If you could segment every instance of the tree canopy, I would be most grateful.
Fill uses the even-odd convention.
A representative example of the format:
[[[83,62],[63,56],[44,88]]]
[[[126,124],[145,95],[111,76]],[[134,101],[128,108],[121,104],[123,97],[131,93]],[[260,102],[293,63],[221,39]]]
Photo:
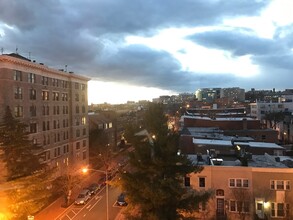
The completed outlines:
[[[3,118],[0,125],[0,149],[3,153],[1,159],[4,163],[6,168],[6,176],[7,182],[10,186],[6,193],[10,210],[13,217],[11,218],[16,220],[27,219],[27,215],[32,214],[38,211],[47,204],[49,199],[53,193],[50,189],[51,182],[51,178],[54,174],[54,170],[49,170],[46,165],[40,163],[38,155],[36,154],[37,150],[40,150],[40,146],[37,146],[28,138],[27,125],[19,121],[14,118],[9,107],[7,107]]]
[[[176,133],[169,133],[167,126],[167,118],[164,113],[164,109],[162,105],[150,103],[148,109],[145,113],[144,124],[147,131],[145,141],[134,143],[134,150],[129,155],[129,167],[126,171],[121,173],[121,184],[122,190],[126,193],[130,211],[126,219],[139,219],[168,220],[179,219],[181,211],[191,211],[197,208],[198,203],[204,201],[209,197],[209,193],[200,194],[194,190],[184,186],[184,179],[189,173],[196,172],[200,172],[203,168],[193,164],[185,155],[178,154],[178,145],[179,135]],[[137,214],[133,214],[135,209]]]

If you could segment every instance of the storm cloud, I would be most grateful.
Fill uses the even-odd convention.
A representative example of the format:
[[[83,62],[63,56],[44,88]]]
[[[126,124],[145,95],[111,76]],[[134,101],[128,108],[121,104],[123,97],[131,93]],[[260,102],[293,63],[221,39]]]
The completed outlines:
[[[56,69],[63,68],[66,64],[69,70],[88,76],[94,80],[118,82],[134,85],[158,88],[178,92],[192,92],[199,87],[221,87],[238,86],[246,88],[261,85],[261,78],[237,78],[233,72],[220,73],[216,71],[207,73],[207,72],[185,69],[180,61],[171,52],[149,47],[141,44],[126,44],[126,36],[138,36],[148,38],[155,36],[163,29],[172,28],[194,28],[222,26],[224,19],[249,16],[259,16],[261,11],[267,7],[270,1],[248,0],[235,1],[217,0],[151,0],[147,1],[137,0],[72,0],[68,1],[48,0],[44,1],[34,0],[11,0],[9,1],[0,1],[0,46],[5,53],[15,52],[16,48],[21,55],[45,64]],[[186,37],[185,40],[202,47],[229,52],[235,58],[250,54],[252,63],[258,66],[261,71],[258,75],[263,77],[268,76],[273,77],[279,69],[285,78],[292,71],[292,32],[288,31],[289,27],[278,27],[273,39],[261,38],[248,28],[225,27],[194,34]]]

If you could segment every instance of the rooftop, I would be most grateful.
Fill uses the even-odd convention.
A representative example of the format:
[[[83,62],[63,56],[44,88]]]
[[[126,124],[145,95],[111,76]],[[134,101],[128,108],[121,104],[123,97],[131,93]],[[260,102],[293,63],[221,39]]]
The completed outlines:
[[[248,167],[261,167],[266,168],[264,167],[279,168],[292,168],[293,166],[293,159],[292,157],[284,156],[272,156],[266,153],[263,155],[252,155],[252,159],[248,161]],[[209,162],[209,155],[199,155],[191,154],[187,156],[194,164],[209,166],[207,165],[214,166],[241,166],[241,164],[240,160],[235,157],[231,156],[220,156],[216,158],[211,158],[212,162]]]

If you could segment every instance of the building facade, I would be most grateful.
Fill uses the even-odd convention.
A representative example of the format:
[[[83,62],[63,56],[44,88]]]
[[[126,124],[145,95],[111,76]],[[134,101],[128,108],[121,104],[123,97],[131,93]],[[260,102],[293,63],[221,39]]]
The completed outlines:
[[[245,90],[241,88],[237,87],[234,87],[230,88],[222,88],[220,92],[220,98],[228,98],[230,100],[237,102],[243,102],[245,99]]]
[[[279,220],[292,219],[293,215],[292,211],[293,197],[292,187],[293,175],[292,169],[281,165],[272,166],[272,161],[267,164],[259,164],[255,166],[250,166],[246,167],[233,165],[231,160],[230,164],[218,166],[210,166],[204,165],[204,169],[201,173],[192,174],[188,177],[190,182],[190,187],[200,191],[212,191],[213,195],[206,204],[200,204],[199,210],[195,215],[201,219],[243,219],[247,220],[260,219],[272,219]],[[272,167],[267,167],[268,165]]]
[[[40,147],[39,155],[42,163],[46,163],[51,167],[57,167],[61,171],[64,166],[69,167],[77,167],[88,164],[89,151],[88,110],[87,85],[89,78],[60,70],[52,69],[41,63],[37,63],[29,60],[17,54],[0,55],[0,120],[2,120],[6,107],[9,106],[15,118],[27,124],[28,125],[29,137],[32,142]]]

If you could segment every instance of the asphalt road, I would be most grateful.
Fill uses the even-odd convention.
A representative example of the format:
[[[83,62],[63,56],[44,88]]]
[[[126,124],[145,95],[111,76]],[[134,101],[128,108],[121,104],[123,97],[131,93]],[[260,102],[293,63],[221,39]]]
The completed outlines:
[[[57,217],[55,220],[106,220],[106,212],[107,208],[106,197],[106,187],[104,187],[95,195],[84,205],[77,205],[73,204],[69,207],[67,209],[62,215]],[[116,203],[117,198],[120,193],[121,193],[119,189],[111,186],[109,186],[109,220],[114,220],[120,211],[122,207],[118,206]]]

